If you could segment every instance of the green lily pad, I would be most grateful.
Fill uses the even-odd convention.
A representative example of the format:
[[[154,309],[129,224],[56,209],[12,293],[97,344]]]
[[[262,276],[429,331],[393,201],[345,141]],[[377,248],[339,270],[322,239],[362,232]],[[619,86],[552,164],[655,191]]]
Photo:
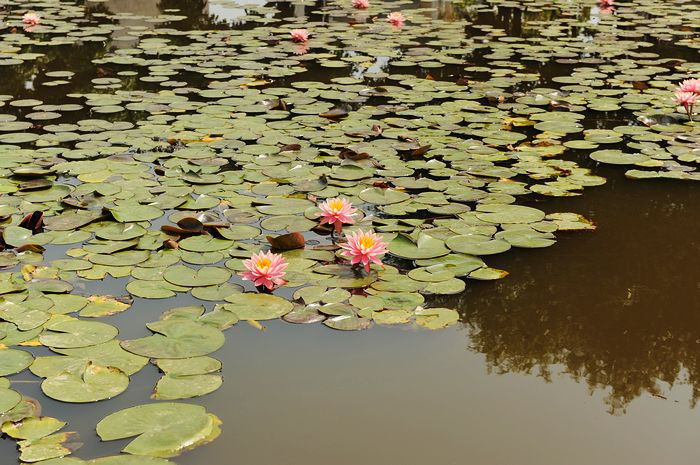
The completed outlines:
[[[129,382],[128,376],[116,368],[96,365],[89,362],[81,374],[66,372],[45,379],[41,386],[42,390],[47,396],[60,401],[78,403],[94,402],[111,398],[122,393],[127,389]]]
[[[399,257],[417,260],[418,259],[427,259],[434,258],[446,255],[450,252],[445,246],[444,242],[427,234],[421,233],[415,243],[406,236],[401,234],[397,235],[388,245],[388,250],[391,254]]]
[[[292,303],[280,297],[268,294],[246,293],[231,294],[226,299],[229,303],[224,305],[225,309],[237,315],[240,320],[269,320],[279,318],[291,311],[294,307]]]
[[[92,321],[85,321],[59,315],[63,318],[53,317],[45,326],[45,332],[39,336],[39,340],[43,345],[54,348],[77,348],[91,346],[103,343],[112,340],[117,336],[118,332],[117,328],[111,325],[104,323]]]
[[[205,374],[197,374],[193,375],[180,376],[172,375],[165,375],[157,383],[153,396],[154,399],[163,400],[169,400],[182,399],[203,396],[216,390],[222,385],[223,381],[221,375]]]
[[[227,269],[218,267],[204,267],[196,270],[183,265],[175,265],[166,269],[162,277],[168,282],[175,285],[185,287],[202,287],[223,284],[231,278],[231,273]]]
[[[459,321],[459,313],[453,309],[445,308],[423,308],[416,310],[416,323],[428,329],[440,329],[451,325]]]
[[[206,355],[220,348],[224,344],[225,340],[223,333],[217,329],[210,326],[192,321],[177,319],[152,322],[146,326],[156,334],[144,338],[122,341],[121,346],[127,351],[143,357],[177,359]]]
[[[454,236],[447,240],[446,245],[452,250],[459,253],[473,255],[488,255],[501,253],[510,249],[511,245],[507,241],[499,240],[495,240],[488,236],[475,234]]]
[[[120,205],[109,210],[115,220],[123,223],[132,222],[136,222],[152,220],[160,217],[163,215],[163,211],[157,207],[146,205]]]
[[[98,436],[105,441],[138,437],[122,448],[123,452],[140,456],[167,457],[175,456],[186,450],[210,441],[215,437],[215,432],[220,422],[215,416],[208,414],[203,407],[195,405],[165,402],[161,403],[140,405],[122,410],[107,416],[98,423],[96,429]]]
[[[0,376],[6,376],[20,372],[30,366],[34,358],[29,352],[16,349],[0,349]]]

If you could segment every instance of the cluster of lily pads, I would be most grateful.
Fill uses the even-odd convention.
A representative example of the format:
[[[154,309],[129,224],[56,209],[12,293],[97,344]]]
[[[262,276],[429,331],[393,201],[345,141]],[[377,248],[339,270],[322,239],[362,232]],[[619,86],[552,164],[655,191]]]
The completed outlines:
[[[3,65],[43,60],[42,50],[79,41],[107,41],[112,34],[137,40],[133,48],[107,48],[92,62],[97,71],[88,91],[72,87],[73,70],[48,70],[43,86],[72,88],[49,103],[33,98],[1,97],[9,112],[0,116],[0,214],[3,219],[0,283],[0,377],[28,369],[41,379],[44,394],[63,402],[95,402],[126,391],[130,377],[152,360],[164,374],[154,387],[153,399],[167,401],[133,407],[106,417],[96,427],[103,441],[137,436],[124,450],[128,455],[86,461],[65,457],[75,448],[75,438],[60,420],[39,416],[37,404],[11,388],[8,379],[0,378],[0,420],[4,433],[19,440],[22,461],[59,465],[161,464],[181,451],[211,441],[219,434],[219,420],[200,406],[170,401],[208,394],[222,385],[221,363],[209,355],[224,345],[223,331],[244,320],[259,328],[260,321],[278,319],[293,323],[320,323],[337,330],[363,330],[373,325],[407,324],[435,330],[458,322],[457,310],[430,306],[430,296],[461,293],[469,280],[502,279],[508,272],[488,266],[483,258],[515,248],[541,248],[555,244],[554,232],[595,229],[592,223],[576,213],[548,213],[531,205],[548,197],[575,196],[606,181],[571,159],[583,153],[597,162],[630,166],[628,177],[698,179],[700,130],[675,106],[670,89],[700,66],[647,51],[644,35],[669,34],[646,25],[637,12],[659,12],[650,2],[629,13],[624,6],[592,23],[579,3],[555,2],[555,19],[525,24],[541,31],[537,37],[513,37],[496,28],[429,18],[424,8],[404,9],[405,23],[400,30],[382,19],[398,4],[374,1],[359,12],[348,2],[331,2],[321,13],[345,20],[332,22],[272,17],[274,6],[251,7],[245,19],[256,28],[178,31],[179,16],[170,13],[152,20],[173,28],[126,28],[117,24],[120,17],[94,12],[90,24],[71,21],[86,15],[82,7],[56,1],[33,4],[43,20],[31,29],[3,35]],[[348,264],[329,228],[319,224],[319,202],[341,195],[361,210],[348,232],[373,229],[389,245],[384,264],[365,271]],[[303,247],[277,251],[287,260],[286,284],[273,294],[258,293],[238,277],[247,259],[289,233],[303,233]],[[93,319],[129,310],[135,299],[167,299],[187,292],[204,305],[173,308],[148,326],[152,336],[119,341],[117,327]],[[74,289],[110,277],[123,280],[125,296],[83,295]],[[664,13],[674,20],[680,45],[696,46],[683,27],[688,22],[671,10]],[[302,48],[289,39],[289,31],[303,27],[312,33]],[[9,26],[19,27],[25,9],[10,2]],[[37,357],[14,346],[47,346],[55,355]],[[547,65],[566,67],[560,76],[544,76]],[[532,10],[538,2],[508,2]],[[587,31],[591,40],[582,40],[572,31]],[[636,25],[633,31],[616,27],[618,22]],[[79,119],[88,109],[93,118]]]

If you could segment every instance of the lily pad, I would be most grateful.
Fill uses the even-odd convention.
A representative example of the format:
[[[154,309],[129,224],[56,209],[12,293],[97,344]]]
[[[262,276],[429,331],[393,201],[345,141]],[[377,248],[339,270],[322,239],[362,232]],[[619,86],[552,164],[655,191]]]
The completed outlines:
[[[141,405],[125,409],[107,416],[98,423],[96,429],[98,436],[105,441],[138,437],[122,448],[123,452],[140,456],[167,457],[173,457],[186,450],[210,441],[217,436],[216,431],[220,422],[214,415],[208,414],[204,408],[196,405],[164,402],[162,403]]]

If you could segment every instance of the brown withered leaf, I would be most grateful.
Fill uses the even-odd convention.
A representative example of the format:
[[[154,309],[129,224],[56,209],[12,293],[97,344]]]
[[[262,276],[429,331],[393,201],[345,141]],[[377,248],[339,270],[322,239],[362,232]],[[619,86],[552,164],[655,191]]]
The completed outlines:
[[[36,244],[25,244],[21,246],[20,246],[15,249],[17,252],[21,252],[30,251],[36,253],[43,253],[45,249],[43,246]]]
[[[281,147],[280,148],[280,152],[291,151],[297,151],[301,149],[301,145],[299,144],[288,144]]]
[[[199,220],[193,217],[186,217],[181,219],[176,223],[179,227],[192,233],[199,233],[203,231],[204,227],[203,223]]]
[[[43,212],[39,211],[34,211],[23,218],[17,226],[27,229],[31,231],[35,234],[39,233],[43,231]]]
[[[168,239],[163,242],[163,244],[164,248],[169,249],[177,249],[180,247],[179,246],[178,242],[172,239]]]
[[[305,240],[304,235],[298,232],[290,233],[278,236],[267,236],[268,242],[272,245],[273,249],[280,250],[280,251],[297,249],[304,248],[305,244]]]
[[[371,157],[367,152],[358,152],[352,149],[344,148],[339,152],[338,156],[342,159],[358,160],[367,159]]]
[[[347,116],[348,115],[348,111],[340,108],[334,108],[326,112],[320,113],[319,116],[322,117],[332,119],[342,118]]]
[[[19,190],[24,192],[27,191],[33,191],[46,189],[50,188],[53,184],[53,182],[47,179],[35,179],[28,181],[24,182],[18,185]]]
[[[411,151],[411,156],[416,157],[422,156],[423,155],[428,152],[432,145],[428,144],[426,145],[420,146],[416,148]]]
[[[199,234],[176,226],[168,225],[161,225],[161,231],[167,234],[175,236],[186,235]]]

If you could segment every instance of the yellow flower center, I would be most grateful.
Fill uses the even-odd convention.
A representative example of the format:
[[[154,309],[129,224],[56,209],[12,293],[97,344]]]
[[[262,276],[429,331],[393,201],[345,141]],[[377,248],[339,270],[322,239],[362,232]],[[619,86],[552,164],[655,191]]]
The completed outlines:
[[[341,210],[343,206],[343,204],[342,200],[338,199],[331,199],[333,200],[329,200],[328,205],[330,209],[334,212],[337,212]]]
[[[266,258],[260,258],[257,263],[257,267],[262,271],[266,270],[271,266],[271,262],[269,258],[265,257]]]
[[[364,237],[360,238],[359,243],[363,248],[368,249],[375,245],[375,241],[373,237],[369,236],[362,236]]]

